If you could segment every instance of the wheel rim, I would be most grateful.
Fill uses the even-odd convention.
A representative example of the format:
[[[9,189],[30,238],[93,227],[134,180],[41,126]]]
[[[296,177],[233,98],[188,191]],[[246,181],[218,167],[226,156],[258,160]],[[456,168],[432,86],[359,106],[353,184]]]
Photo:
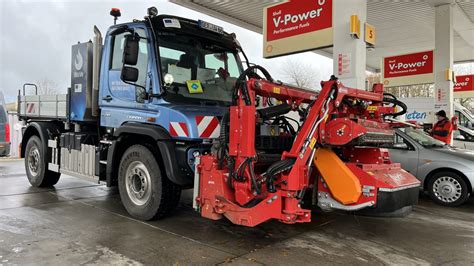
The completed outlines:
[[[454,202],[460,198],[462,194],[462,189],[461,185],[457,180],[452,177],[448,176],[444,176],[435,180],[433,186],[433,190],[434,194],[437,198],[443,202],[447,203],[451,203]]]
[[[28,167],[29,171],[33,176],[37,176],[39,171],[40,161],[40,154],[39,149],[35,146],[33,147],[32,147],[28,154],[27,161],[28,159]]]
[[[128,196],[133,203],[140,206],[146,204],[151,196],[151,180],[149,172],[145,165],[141,162],[135,161],[130,164],[127,169],[126,174],[125,181],[126,185],[126,189]]]

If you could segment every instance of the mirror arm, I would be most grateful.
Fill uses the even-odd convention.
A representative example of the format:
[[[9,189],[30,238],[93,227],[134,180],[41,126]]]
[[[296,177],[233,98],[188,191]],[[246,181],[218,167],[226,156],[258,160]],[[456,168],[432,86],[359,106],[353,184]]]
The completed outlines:
[[[145,91],[145,100],[149,100],[150,98],[150,94],[147,92],[145,87],[135,83],[130,82],[123,80],[121,81],[125,83],[126,83],[126,84],[141,88]]]
[[[126,84],[138,87],[144,89],[146,92],[146,88],[145,87],[135,83],[130,82],[123,80],[121,81],[125,83],[126,83]]]

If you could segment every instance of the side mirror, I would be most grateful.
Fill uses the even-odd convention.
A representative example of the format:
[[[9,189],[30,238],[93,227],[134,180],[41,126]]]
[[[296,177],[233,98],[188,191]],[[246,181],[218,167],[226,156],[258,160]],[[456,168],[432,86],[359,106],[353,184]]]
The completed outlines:
[[[407,150],[408,149],[408,145],[405,143],[394,143],[392,147],[396,149],[403,149]]]
[[[457,135],[453,138],[456,140],[465,141],[466,139],[463,135],[459,134],[460,135]]]
[[[123,55],[122,63],[125,65],[136,65],[138,61],[139,46],[139,42],[140,38],[134,34],[130,34],[125,36]]]
[[[131,67],[123,66],[121,72],[121,79],[122,81],[134,83],[137,82],[139,75],[139,71],[137,68],[133,67]]]

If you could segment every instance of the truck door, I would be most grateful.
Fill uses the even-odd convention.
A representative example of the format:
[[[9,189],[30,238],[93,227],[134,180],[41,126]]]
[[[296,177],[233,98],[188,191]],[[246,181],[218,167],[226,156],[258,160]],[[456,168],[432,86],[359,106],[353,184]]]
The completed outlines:
[[[145,90],[141,89],[137,86],[131,85],[123,82],[120,78],[122,66],[123,49],[126,35],[131,34],[128,32],[123,32],[108,37],[104,54],[102,71],[104,69],[104,63],[108,67],[103,71],[104,75],[101,79],[101,89],[100,93],[101,111],[101,126],[112,127],[117,128],[126,121],[145,122],[149,110],[149,105],[144,93],[149,88],[151,83],[150,58],[150,50],[149,43],[146,38],[148,37],[145,29],[137,27],[135,30],[142,39],[140,40],[138,62],[135,67],[139,70],[139,76],[136,84],[143,86]]]

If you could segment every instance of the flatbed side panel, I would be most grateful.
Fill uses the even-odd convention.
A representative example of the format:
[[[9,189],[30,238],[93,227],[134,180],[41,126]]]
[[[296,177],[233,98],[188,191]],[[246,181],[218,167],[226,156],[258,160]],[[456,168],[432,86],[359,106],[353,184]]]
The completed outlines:
[[[33,119],[37,118],[42,119],[54,119],[67,120],[67,94],[59,94],[57,95],[36,95],[20,96],[19,101],[19,116],[22,118],[29,118]]]

